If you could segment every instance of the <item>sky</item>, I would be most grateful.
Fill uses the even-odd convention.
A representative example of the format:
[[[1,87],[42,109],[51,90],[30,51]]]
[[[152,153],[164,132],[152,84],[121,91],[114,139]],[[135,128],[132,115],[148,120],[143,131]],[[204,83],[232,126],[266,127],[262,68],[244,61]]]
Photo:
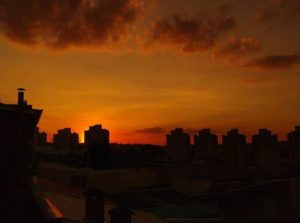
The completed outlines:
[[[193,136],[201,128],[209,128],[220,136],[232,128],[238,128],[250,138],[260,128],[269,128],[282,139],[300,122],[300,0],[226,0],[113,0],[0,0],[0,99],[2,103],[16,103],[16,88],[21,87],[26,88],[26,99],[36,108],[44,109],[39,125],[40,129],[49,133],[49,137],[59,129],[67,127],[78,133],[83,142],[83,131],[92,125],[99,124],[110,130],[111,142],[124,143],[142,143],[165,144],[165,136],[172,128],[181,127]]]

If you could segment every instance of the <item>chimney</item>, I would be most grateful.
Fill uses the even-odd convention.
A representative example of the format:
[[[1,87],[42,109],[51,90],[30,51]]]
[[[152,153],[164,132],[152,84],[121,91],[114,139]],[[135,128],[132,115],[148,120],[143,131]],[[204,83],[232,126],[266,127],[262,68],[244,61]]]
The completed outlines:
[[[18,104],[19,106],[26,105],[26,101],[24,99],[24,95],[25,89],[23,88],[19,88],[17,89],[18,91]]]
[[[117,206],[116,208],[112,209],[109,211],[110,217],[110,223],[131,223],[131,216],[135,213],[130,210],[126,208],[121,206]]]
[[[92,188],[88,190],[84,193],[84,194],[86,198],[85,208],[85,212],[86,222],[89,223],[104,223],[104,193],[98,189],[96,188]]]

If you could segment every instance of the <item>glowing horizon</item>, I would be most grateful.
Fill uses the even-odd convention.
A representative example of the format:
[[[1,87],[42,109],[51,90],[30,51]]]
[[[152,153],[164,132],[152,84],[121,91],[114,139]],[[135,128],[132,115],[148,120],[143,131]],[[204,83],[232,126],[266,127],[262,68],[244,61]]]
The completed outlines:
[[[146,1],[140,0],[104,1],[92,0],[66,1],[62,4],[56,1],[42,2],[29,0],[25,2],[10,1],[6,4],[0,3],[0,34],[1,80],[0,98],[3,103],[15,103],[15,89],[21,86],[27,89],[26,98],[34,108],[40,108],[44,110],[39,126],[42,131],[53,134],[59,129],[70,127],[82,137],[83,131],[90,126],[98,123],[111,132],[111,142],[126,143],[148,143],[164,145],[166,132],[177,127],[194,130],[210,128],[220,136],[232,128],[237,128],[249,138],[260,128],[268,128],[282,139],[300,123],[300,88],[300,58],[299,1],[294,0],[274,1],[221,1],[176,0]]]

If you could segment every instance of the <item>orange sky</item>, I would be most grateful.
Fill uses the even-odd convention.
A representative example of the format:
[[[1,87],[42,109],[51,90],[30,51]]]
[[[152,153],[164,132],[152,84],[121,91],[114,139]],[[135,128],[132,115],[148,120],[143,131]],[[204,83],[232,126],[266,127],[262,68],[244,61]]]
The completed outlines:
[[[299,0],[263,1],[183,0],[160,0],[144,3],[138,0],[120,0],[112,2],[108,0],[64,1],[49,1],[48,6],[37,0],[17,1],[10,0],[0,2],[0,83],[0,100],[5,103],[16,102],[16,88],[23,87],[27,89],[26,96],[29,102],[36,107],[44,110],[39,126],[41,130],[53,135],[59,128],[70,127],[81,135],[88,126],[100,123],[111,132],[111,141],[123,143],[146,143],[165,144],[165,133],[176,127],[183,127],[191,132],[203,128],[210,128],[219,135],[223,134],[230,128],[240,128],[243,133],[250,135],[256,132],[258,128],[269,128],[282,137],[300,122],[300,59]]]

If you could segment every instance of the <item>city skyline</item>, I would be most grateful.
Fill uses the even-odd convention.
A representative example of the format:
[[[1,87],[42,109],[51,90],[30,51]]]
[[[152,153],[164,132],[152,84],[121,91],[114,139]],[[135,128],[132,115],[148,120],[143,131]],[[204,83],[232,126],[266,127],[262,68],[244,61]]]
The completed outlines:
[[[224,135],[228,129],[237,128],[249,139],[260,128],[269,128],[282,139],[300,122],[299,89],[300,40],[299,21],[299,0],[261,1],[238,1],[229,0],[197,1],[166,0],[158,1],[127,0],[117,1],[110,7],[107,1],[67,1],[62,5],[58,5],[53,1],[31,1],[1,1],[0,6],[0,43],[1,73],[0,80],[3,85],[0,90],[1,103],[15,103],[14,89],[21,87],[28,89],[27,98],[33,104],[44,109],[44,114],[39,125],[41,130],[53,134],[59,129],[69,126],[83,138],[84,130],[93,124],[100,123],[111,131],[111,142],[126,143],[142,143],[165,144],[165,134],[173,128],[180,127],[192,130],[210,128],[218,135]],[[19,20],[25,21],[21,26]],[[72,10],[77,10],[75,15]]]
[[[243,132],[239,131],[241,130],[237,128],[226,129],[224,130],[225,132],[221,134],[209,128],[195,129],[186,129],[179,127],[172,129],[167,130],[165,129],[162,137],[164,138],[164,143],[156,145],[164,146],[167,145],[167,141],[166,136],[176,130],[180,130],[184,133],[187,134],[190,140],[190,144],[196,146],[196,140],[198,140],[194,137],[198,137],[198,134],[208,134],[206,133],[212,134],[216,136],[216,140],[218,143],[218,145],[222,145],[224,140],[223,137],[227,134],[232,131],[236,131],[241,134],[245,136],[245,138],[246,142],[250,144],[253,143],[253,136],[254,136],[263,132],[272,132],[277,137],[279,142],[287,141],[290,133],[294,131],[299,131],[299,129],[300,125],[294,125],[294,127],[287,132],[285,133],[284,137],[279,138],[278,134],[271,129],[265,128],[259,128],[251,135],[247,135]],[[78,132],[74,131],[72,133],[82,137],[83,138],[78,137],[78,143],[86,143],[85,137],[84,135],[92,128],[98,127],[102,128],[102,124],[94,124],[94,125],[86,127],[83,133]],[[48,143],[54,143],[53,136],[49,136],[49,134],[48,133],[37,128],[38,129],[38,133],[43,135],[46,134],[47,136],[46,138]],[[57,134],[63,131],[68,131],[70,132],[70,134],[73,129],[70,127],[66,127],[61,129],[57,129],[56,133],[52,134],[54,135],[58,135]],[[101,130],[107,131],[109,136],[111,131],[108,129],[103,129]],[[142,143],[135,143],[138,144],[156,144],[154,143],[146,143],[140,142]],[[119,143],[113,141],[109,143]],[[107,137],[110,138],[110,136]]]
[[[3,206],[1,216],[2,222],[21,223],[171,223],[177,222],[252,223],[300,223],[300,12],[300,0],[83,0],[0,0],[0,147],[1,195]]]

